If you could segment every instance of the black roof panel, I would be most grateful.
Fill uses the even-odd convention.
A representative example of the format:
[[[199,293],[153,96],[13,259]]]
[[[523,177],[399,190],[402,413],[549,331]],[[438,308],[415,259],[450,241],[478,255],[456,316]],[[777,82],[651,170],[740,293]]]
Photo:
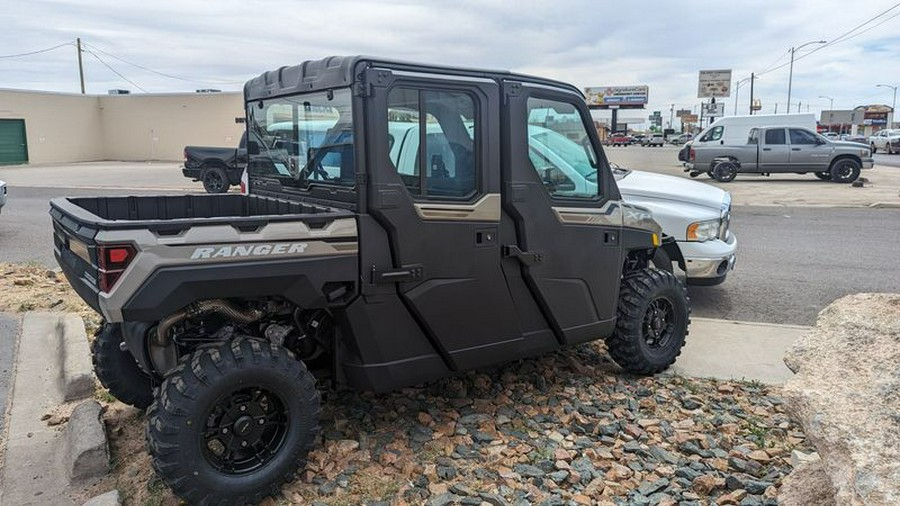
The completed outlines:
[[[244,87],[245,100],[249,101],[278,96],[349,86],[353,84],[355,75],[368,67],[374,67],[424,73],[458,75],[495,79],[513,79],[565,89],[581,93],[577,88],[569,84],[557,81],[503,71],[413,63],[368,56],[334,56],[318,60],[307,61],[298,65],[282,67],[276,70],[266,72],[248,81]]]

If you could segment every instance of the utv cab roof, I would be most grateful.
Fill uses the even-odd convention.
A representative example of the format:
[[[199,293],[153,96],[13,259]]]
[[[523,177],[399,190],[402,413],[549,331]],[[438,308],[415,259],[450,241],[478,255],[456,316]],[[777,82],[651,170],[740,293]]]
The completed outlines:
[[[310,60],[294,66],[285,66],[275,70],[266,72],[248,81],[244,87],[244,101],[249,101],[350,86],[354,84],[354,77],[360,75],[366,68],[384,68],[389,70],[469,77],[496,80],[510,79],[564,89],[582,95],[579,89],[569,84],[548,79],[503,71],[413,63],[374,57],[357,55],[358,56],[333,56],[318,60]]]

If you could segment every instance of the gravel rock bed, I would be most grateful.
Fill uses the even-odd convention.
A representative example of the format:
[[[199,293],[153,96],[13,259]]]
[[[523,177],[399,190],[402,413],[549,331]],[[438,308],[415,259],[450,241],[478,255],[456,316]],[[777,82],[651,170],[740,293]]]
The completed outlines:
[[[311,453],[308,466],[295,482],[285,487],[283,500],[293,503],[336,504],[521,505],[608,504],[651,505],[774,505],[783,478],[791,471],[790,454],[793,449],[808,451],[805,435],[785,413],[778,389],[755,383],[690,379],[664,375],[646,379],[624,375],[609,359],[602,345],[589,344],[532,360],[517,361],[497,369],[470,374],[390,394],[329,393],[323,415],[322,445]]]

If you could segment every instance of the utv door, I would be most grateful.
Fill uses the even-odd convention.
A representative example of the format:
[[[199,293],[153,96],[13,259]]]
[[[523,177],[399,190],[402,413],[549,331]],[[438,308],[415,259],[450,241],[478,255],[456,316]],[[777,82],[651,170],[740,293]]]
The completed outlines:
[[[506,255],[517,259],[529,289],[561,343],[570,344],[608,336],[614,327],[618,292],[623,260],[621,253],[622,210],[619,193],[604,155],[582,96],[523,82],[504,81],[504,94],[507,106],[504,110],[503,206],[514,222],[516,243],[504,245]]]
[[[500,246],[498,238],[500,215],[498,84],[487,79],[421,77],[413,72],[370,70],[370,81],[377,84],[368,102],[369,162],[369,211],[388,234],[393,262],[392,269],[361,267],[372,283],[395,285],[401,299],[435,347],[452,369],[459,370],[490,364],[509,358],[507,350],[523,337],[500,265]]]

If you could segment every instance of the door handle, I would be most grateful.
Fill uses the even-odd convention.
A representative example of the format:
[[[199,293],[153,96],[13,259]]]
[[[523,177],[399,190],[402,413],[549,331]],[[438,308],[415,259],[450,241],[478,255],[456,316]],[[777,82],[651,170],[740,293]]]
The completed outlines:
[[[801,151],[801,148],[792,148],[792,151]]]
[[[762,148],[763,151],[771,151],[771,148]]]
[[[503,248],[503,256],[516,259],[526,266],[530,266],[543,261],[543,255],[539,253],[523,251],[516,245],[505,245]]]

